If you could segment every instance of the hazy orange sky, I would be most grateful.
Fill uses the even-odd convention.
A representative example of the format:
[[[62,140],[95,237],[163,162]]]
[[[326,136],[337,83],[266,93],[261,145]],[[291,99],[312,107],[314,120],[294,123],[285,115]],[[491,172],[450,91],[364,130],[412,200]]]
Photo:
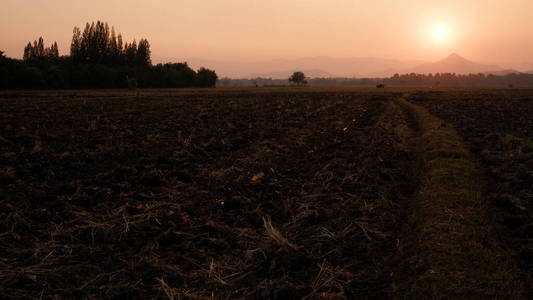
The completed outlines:
[[[107,22],[121,32],[126,40],[145,37],[151,42],[154,60],[165,59],[181,60],[192,57],[221,60],[264,60],[276,58],[294,58],[310,56],[356,57],[373,57],[399,59],[437,60],[454,51],[476,62],[496,64],[521,70],[533,69],[533,0],[450,0],[442,1],[402,0],[275,0],[108,0],[1,0],[0,21],[1,50],[11,57],[21,57],[25,43],[42,35],[47,45],[54,40],[58,42],[61,53],[68,54],[73,26],[82,27],[87,21],[100,20]],[[440,40],[433,36],[436,30],[446,31]]]

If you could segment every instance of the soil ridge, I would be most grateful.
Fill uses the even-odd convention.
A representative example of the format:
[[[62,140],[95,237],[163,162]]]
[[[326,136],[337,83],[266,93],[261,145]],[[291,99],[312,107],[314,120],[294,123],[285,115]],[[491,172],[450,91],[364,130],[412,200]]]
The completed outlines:
[[[422,108],[407,101],[404,96],[396,101],[407,113],[413,122],[417,135],[412,146],[417,156],[420,184],[409,206],[406,228],[399,247],[401,259],[394,279],[397,284],[396,299],[522,299],[522,287],[517,278],[513,265],[494,239],[488,214],[487,204],[484,198],[483,177],[479,167],[461,138],[451,125],[432,115]]]

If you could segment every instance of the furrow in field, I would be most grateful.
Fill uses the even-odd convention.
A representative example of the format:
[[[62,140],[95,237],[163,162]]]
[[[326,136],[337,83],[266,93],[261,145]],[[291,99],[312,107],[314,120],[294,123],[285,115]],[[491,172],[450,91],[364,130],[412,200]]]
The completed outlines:
[[[401,98],[398,103],[407,111],[415,121],[419,134],[415,144],[415,151],[419,154],[420,185],[408,209],[408,224],[401,247],[402,263],[397,273],[398,291],[399,298],[416,299],[468,298],[473,299],[520,299],[522,289],[509,256],[502,249],[491,225],[488,213],[488,204],[485,198],[483,176],[478,165],[461,138],[452,126],[433,116],[424,109]]]
[[[434,114],[453,124],[464,138],[474,156],[478,160],[487,181],[487,192],[486,197],[489,204],[492,225],[498,228],[498,232],[507,253],[516,260],[522,277],[528,298],[533,298],[533,245],[532,241],[533,217],[533,103],[529,90],[517,89],[515,90],[464,90],[429,93],[415,93],[413,97],[414,102],[424,107]]]

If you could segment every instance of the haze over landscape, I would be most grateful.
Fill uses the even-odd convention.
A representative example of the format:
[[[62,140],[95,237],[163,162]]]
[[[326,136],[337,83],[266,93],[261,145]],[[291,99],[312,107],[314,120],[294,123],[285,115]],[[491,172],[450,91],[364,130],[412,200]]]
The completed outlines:
[[[533,299],[533,0],[223,0],[0,0],[0,299],[210,299],[279,300],[426,299]]]
[[[247,1],[241,0],[209,2],[187,1],[93,1],[89,4],[76,1],[27,1],[5,0],[0,11],[0,34],[2,38],[2,49],[9,57],[20,58],[27,42],[44,35],[47,41],[58,41],[60,54],[69,54],[72,27],[96,18],[106,21],[121,29],[125,39],[137,37],[149,37],[153,51],[153,62],[186,61],[194,67],[207,66],[215,69],[220,76],[238,78],[259,76],[284,77],[293,70],[302,69],[312,77],[390,76],[395,72],[460,70],[478,72],[491,72],[511,69],[522,72],[533,70],[533,26],[523,26],[530,21],[533,2],[525,0],[499,1],[384,1],[335,1],[334,5],[325,1]],[[442,60],[454,52],[472,62],[460,59]],[[435,64],[430,67],[424,64],[440,61],[441,65]]]

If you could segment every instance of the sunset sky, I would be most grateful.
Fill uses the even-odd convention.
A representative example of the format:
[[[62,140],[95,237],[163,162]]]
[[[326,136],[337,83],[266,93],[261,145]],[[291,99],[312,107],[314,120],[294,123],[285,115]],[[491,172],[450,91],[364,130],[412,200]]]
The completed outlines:
[[[147,37],[151,44],[154,60],[181,60],[192,57],[205,59],[241,61],[314,56],[353,57],[372,57],[398,59],[438,60],[454,51],[474,61],[523,70],[533,69],[533,0],[449,0],[445,1],[399,0],[263,0],[97,0],[89,1],[67,0],[2,0],[0,14],[0,47],[8,56],[21,58],[26,42],[43,36],[47,44],[57,40],[61,54],[68,54],[73,26],[83,27],[86,21],[102,20],[107,22],[121,32],[126,40]]]

